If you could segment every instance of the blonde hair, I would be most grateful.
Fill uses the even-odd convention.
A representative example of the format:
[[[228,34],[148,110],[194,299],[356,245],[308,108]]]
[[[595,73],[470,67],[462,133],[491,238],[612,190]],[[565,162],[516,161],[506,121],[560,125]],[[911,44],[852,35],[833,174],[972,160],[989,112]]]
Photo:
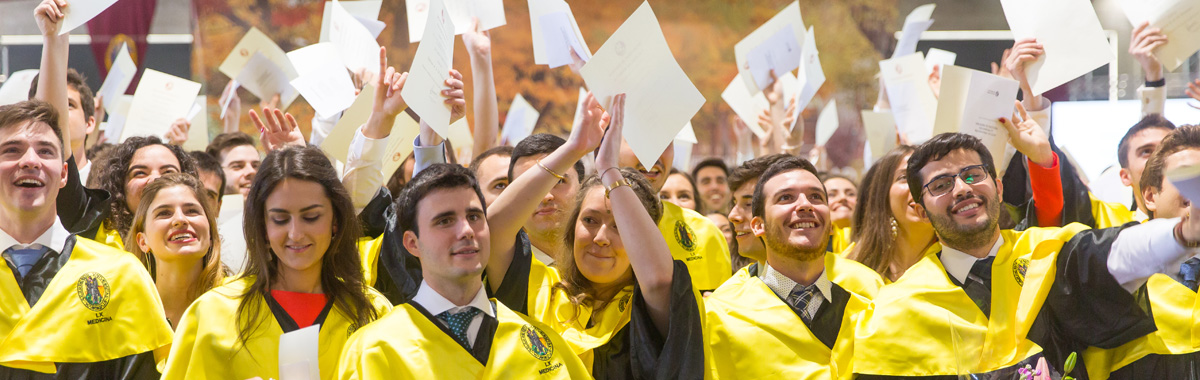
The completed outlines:
[[[220,285],[226,276],[225,269],[220,260],[220,243],[215,216],[216,205],[208,196],[200,181],[192,175],[181,173],[171,173],[154,180],[144,188],[142,198],[133,218],[129,233],[126,235],[124,244],[127,250],[136,256],[153,276],[155,275],[155,265],[153,253],[142,251],[136,240],[137,235],[145,231],[145,223],[150,206],[158,193],[166,188],[181,187],[188,189],[201,205],[209,225],[209,233],[210,245],[209,250],[202,259],[202,268],[198,281],[194,282],[187,293],[188,300],[193,301],[205,292]]]

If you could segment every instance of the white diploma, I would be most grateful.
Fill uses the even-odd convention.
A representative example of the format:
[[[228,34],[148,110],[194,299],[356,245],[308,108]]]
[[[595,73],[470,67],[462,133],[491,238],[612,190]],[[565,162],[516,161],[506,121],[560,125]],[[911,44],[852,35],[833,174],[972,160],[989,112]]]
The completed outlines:
[[[763,86],[756,82],[760,76],[755,74],[748,74],[752,69],[750,61],[751,52],[760,46],[768,42],[773,37],[783,39],[776,34],[790,27],[796,41],[804,41],[804,29],[798,0],[794,1],[757,29],[735,44],[735,58],[739,71],[750,93],[756,93],[762,90]],[[799,64],[799,58],[790,63]],[[776,71],[777,75],[782,75],[782,71]]]
[[[414,149],[413,143],[415,138],[419,133],[419,123],[405,112],[401,112],[397,117],[392,129],[388,137],[388,145],[384,156],[382,168],[383,178],[388,179],[402,166],[403,162]]]
[[[209,143],[207,105],[207,97],[204,95],[198,95],[186,118],[190,123],[190,127],[188,133],[188,137],[182,147],[187,151],[204,151]]]
[[[802,59],[799,66],[798,84],[799,82],[799,93],[795,96],[796,102],[795,107],[797,115],[789,127],[789,131],[794,130],[802,118],[799,115],[811,101],[826,79],[819,59],[819,55],[815,41],[814,31],[814,27],[809,27],[805,40],[802,55]]]
[[[920,144],[932,137],[933,123],[938,101],[934,96],[927,82],[928,75],[924,67],[923,56],[919,52],[903,57],[880,61],[880,69],[893,115],[900,132],[904,134],[911,144]]]
[[[339,1],[340,6],[350,14],[361,22],[364,20],[377,20],[382,4],[382,0],[358,0],[356,1]],[[330,42],[329,28],[332,20],[332,1],[327,1],[323,9],[322,21],[319,42]],[[376,38],[379,33],[377,33],[364,23]]]
[[[956,60],[957,54],[953,52],[935,48],[930,48],[925,58],[925,63],[927,71],[932,73],[933,67],[947,65],[954,65]]]
[[[454,30],[454,36],[471,31],[473,18],[478,18],[480,23],[480,31],[488,30],[507,24],[502,0],[443,0],[443,5],[453,20]],[[429,13],[433,6],[430,0],[406,0],[406,5],[410,43],[422,41],[426,30],[425,24]]]
[[[937,4],[931,4],[922,5],[917,7],[906,17],[900,37],[893,53],[892,58],[902,57],[916,52],[916,46],[920,39],[920,37],[932,24],[931,16]]]
[[[113,103],[108,101],[114,99],[119,95],[123,95],[132,83],[137,71],[137,67],[131,57],[129,51],[128,46],[124,45],[120,50],[101,86],[96,93],[97,96],[102,96],[105,101],[104,106],[105,110],[111,112]]]
[[[584,61],[590,60],[592,53],[582,35],[575,18],[568,4],[562,0],[528,0],[530,15],[531,29],[535,63],[551,65],[552,59],[561,62],[563,58],[567,59],[567,63],[571,63],[570,51],[559,50],[549,51],[553,49],[566,49],[568,46],[547,47],[549,37],[548,33],[556,33],[550,29],[557,28],[559,34],[563,32],[562,24],[543,26],[543,17],[551,14],[562,13],[570,25],[569,37],[564,38],[569,43],[574,42],[579,45],[571,45]],[[558,57],[551,57],[557,52]],[[563,51],[568,55],[562,56]]]
[[[290,81],[297,76],[295,69],[283,50],[265,34],[256,28],[252,27],[235,46],[218,68],[220,72],[231,78],[237,78],[256,51],[280,68]]]
[[[221,109],[220,119],[224,120],[227,112],[231,103],[233,98],[233,94],[237,91],[240,86],[236,79],[232,79],[229,88],[230,93],[225,96],[224,99],[220,105]],[[234,115],[239,117],[241,115]]]
[[[680,141],[689,143],[694,144],[698,143],[698,139],[695,134],[694,129],[690,120],[685,126],[676,136],[674,140],[679,143]]]
[[[540,116],[540,112],[534,108],[527,101],[519,92],[514,98],[506,114],[505,119],[501,133],[501,145],[515,146],[519,142],[531,135],[534,128]]]
[[[551,68],[557,68],[574,62],[572,55],[572,50],[586,62],[590,57],[590,52],[586,51],[577,35],[577,27],[573,18],[566,12],[555,12],[542,15],[540,20],[543,43],[547,54],[548,64]]]
[[[673,167],[681,171],[688,171],[691,167],[691,156],[694,145],[698,143],[692,124],[688,122],[683,129],[681,129],[674,139],[674,158]]]
[[[440,92],[447,87],[444,84],[452,65],[454,42],[454,25],[452,19],[443,4],[442,0],[431,0],[429,18],[426,23],[422,42],[418,45],[402,95],[409,107],[419,115],[422,120],[440,135],[444,137],[448,136],[451,114],[450,106],[444,102],[446,98]]]
[[[649,3],[645,2],[621,25],[581,70],[581,75],[588,86],[606,108],[611,106],[612,96],[626,92],[624,123],[624,138],[644,166],[651,167],[677,134],[704,104],[705,99],[675,60]]]
[[[778,75],[789,72],[797,68],[802,58],[801,40],[797,39],[795,28],[800,28],[800,25],[787,25],[769,38],[763,43],[752,49],[747,58],[751,73],[754,78],[757,88],[764,89],[773,82],[769,72],[773,71]]]
[[[995,164],[1003,162],[1009,138],[1007,131],[1000,122],[999,118],[1011,118],[1019,84],[1014,80],[979,71],[956,66],[944,66],[942,70],[941,87],[934,130],[935,134],[956,132],[971,135],[980,139],[992,154]]]
[[[1044,52],[1037,60],[1028,64],[1026,74],[1035,96],[1059,86],[1115,60],[1113,53],[1092,5],[1089,0],[1001,0],[1005,16],[1015,39],[1034,38],[1043,46]]]
[[[280,380],[316,380],[320,379],[319,364],[319,339],[320,323],[283,334],[279,337],[279,370]]]
[[[370,85],[366,85],[348,108],[344,110],[341,117],[330,131],[329,135],[319,144],[329,157],[342,162],[347,161],[349,145],[358,128],[367,122],[372,112],[375,92],[375,88]]]
[[[201,89],[201,84],[150,69],[146,69],[139,83],[129,110],[128,116],[118,141],[122,142],[133,136],[153,136],[164,137],[175,120],[185,117],[195,101]]]
[[[285,73],[285,69],[266,57],[261,51],[255,51],[245,63],[235,79],[243,87],[262,100],[270,99],[276,95],[280,96],[280,109],[287,109],[298,95],[297,90],[290,85],[289,81],[298,77],[292,68],[292,74]]]
[[[1167,37],[1169,42],[1157,48],[1154,53],[1164,66],[1167,71],[1174,71],[1191,57],[1200,47],[1200,1],[1194,0],[1124,0],[1120,2],[1131,23],[1136,26],[1144,22],[1150,22],[1150,27],[1159,28]]]
[[[832,100],[827,103],[819,114],[815,129],[815,145],[820,146],[826,145],[829,140],[837,130],[839,125],[839,120],[836,100]]]
[[[36,77],[39,71],[36,69],[27,69],[11,73],[0,87],[0,105],[7,105],[16,103],[22,101],[28,100],[28,93],[31,87],[33,79]],[[107,100],[112,98],[105,98]]]
[[[868,145],[866,150],[870,152],[870,156],[875,160],[881,158],[897,146],[898,142],[895,121],[890,112],[879,112],[864,110],[861,113],[862,119]]]
[[[344,66],[352,71],[361,69],[379,76],[379,53],[380,47],[375,38],[364,24],[340,6],[340,2],[335,0],[331,4],[329,40],[336,48]]]
[[[468,124],[466,118],[462,118],[449,126],[449,133],[445,138],[453,148],[454,153],[460,162],[468,162],[474,157],[473,152],[474,139]]]
[[[103,126],[104,135],[108,141],[119,141],[133,99],[133,95],[118,95],[113,101],[114,105],[112,111],[109,111],[108,120]]]
[[[577,99],[576,112],[573,118],[572,125],[568,128],[573,129],[574,125],[578,125],[583,116],[582,108],[587,95],[587,90],[583,87],[579,87],[579,95]]]
[[[291,86],[295,88],[309,103],[320,117],[329,118],[349,107],[355,101],[355,89],[352,79],[337,58],[337,48],[329,43],[318,43],[287,53],[288,58],[294,63],[299,77],[290,81]]]
[[[60,21],[58,35],[67,33],[83,25],[94,18],[117,2],[117,0],[76,0],[69,2],[68,6],[61,9],[66,16]]]
[[[1194,204],[1200,201],[1200,165],[1187,165],[1167,170],[1164,174],[1177,189],[1182,196]]]

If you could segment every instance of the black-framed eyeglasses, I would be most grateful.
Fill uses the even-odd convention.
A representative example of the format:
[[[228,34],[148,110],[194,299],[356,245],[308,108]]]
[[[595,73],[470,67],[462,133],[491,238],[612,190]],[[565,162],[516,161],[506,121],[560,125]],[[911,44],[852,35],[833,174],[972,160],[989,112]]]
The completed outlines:
[[[989,178],[989,174],[984,165],[974,165],[963,168],[958,174],[947,174],[936,177],[924,185],[923,188],[927,193],[935,197],[943,195],[953,190],[957,183],[956,179],[961,178],[964,183],[968,185],[976,184]]]

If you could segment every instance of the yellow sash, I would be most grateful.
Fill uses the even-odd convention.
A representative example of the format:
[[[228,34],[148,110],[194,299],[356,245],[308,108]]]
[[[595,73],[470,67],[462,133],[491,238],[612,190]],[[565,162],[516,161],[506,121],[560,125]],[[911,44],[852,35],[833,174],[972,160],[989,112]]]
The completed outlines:
[[[1136,220],[1135,213],[1129,210],[1125,205],[1116,203],[1106,202],[1098,199],[1089,192],[1089,195],[1093,218],[1095,219],[1095,228],[1099,229],[1117,226]]]
[[[1148,279],[1147,286],[1151,308],[1157,331],[1113,349],[1106,350],[1091,346],[1083,353],[1090,379],[1097,380],[1107,379],[1111,373],[1148,355],[1176,355],[1194,353],[1200,350],[1200,299],[1197,294],[1165,274],[1155,274]]]
[[[1006,230],[1001,232],[1002,244],[992,264],[992,281],[991,318],[986,317],[961,288],[953,284],[936,254],[942,250],[939,243],[927,250],[925,257],[912,267],[896,282],[883,288],[864,313],[855,334],[855,354],[854,369],[855,373],[902,376],[924,376],[984,373],[1012,366],[1042,350],[1026,337],[1055,278],[1055,260],[1062,244],[1087,227],[1076,222],[1062,228],[1034,228],[1021,232]]]
[[[688,268],[695,289],[702,291],[715,289],[729,277],[732,271],[729,250],[723,234],[710,220],[694,211],[682,208],[669,202],[663,202],[663,215],[658,225],[671,251],[673,259],[683,261]]]
[[[341,379],[584,379],[592,378],[579,359],[567,348],[569,344],[547,326],[515,313],[502,304],[494,301],[498,323],[486,366],[481,364],[466,350],[431,321],[410,305],[406,304],[399,305],[385,317],[365,327],[351,337],[340,360],[337,377]]]
[[[826,346],[814,335],[789,306],[784,303],[759,278],[750,276],[744,268],[705,300],[707,310],[706,333],[710,342],[710,368],[714,378],[747,378],[828,379],[851,378],[852,373],[850,365],[854,342],[853,335],[858,316],[882,285],[878,275],[865,266],[830,253],[826,257],[826,274],[830,280],[850,293],[838,337],[832,349]]]
[[[123,240],[117,230],[108,230],[106,223],[102,223],[98,228],[95,241],[99,242],[122,251],[125,251]]]
[[[188,308],[177,327],[172,348],[163,373],[163,379],[218,379],[279,378],[278,357],[279,338],[283,331],[264,300],[259,300],[255,306],[258,318],[262,321],[244,343],[238,340],[237,320],[244,317],[236,315],[242,294],[251,282],[253,277],[239,279],[205,293]],[[333,378],[343,345],[357,326],[335,305],[320,327],[318,356],[321,379]],[[392,307],[382,295],[372,291],[369,295],[378,313],[384,315]]]
[[[851,240],[851,234],[852,230],[848,227],[843,228],[833,228],[831,239],[832,252],[837,253],[848,253],[853,244]]]
[[[590,373],[594,359],[594,349],[608,343],[614,334],[629,323],[631,318],[631,304],[634,286],[630,285],[619,291],[612,301],[595,316],[596,321],[588,327],[594,311],[590,305],[577,306],[571,303],[566,292],[561,289],[557,289],[553,286],[562,281],[557,269],[546,266],[536,259],[531,258],[532,262],[530,269],[528,311],[529,317],[546,324],[555,332],[563,337],[571,351],[578,355]]]
[[[380,252],[384,235],[374,238],[364,237],[359,239],[358,244],[358,251],[361,256],[361,264],[363,265],[364,277],[364,284],[368,286],[375,287],[377,269],[379,262]]]
[[[51,374],[57,372],[54,363],[85,363],[105,361],[165,348],[171,343],[171,330],[162,308],[162,302],[151,278],[137,259],[127,253],[85,238],[75,237],[75,244],[69,259],[50,282],[36,304],[30,308],[7,264],[0,266],[0,366],[23,369]]]

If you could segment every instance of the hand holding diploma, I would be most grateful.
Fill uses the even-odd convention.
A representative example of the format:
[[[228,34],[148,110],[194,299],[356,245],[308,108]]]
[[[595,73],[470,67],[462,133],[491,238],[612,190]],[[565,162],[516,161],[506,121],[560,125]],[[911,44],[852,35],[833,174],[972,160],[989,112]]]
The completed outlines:
[[[1156,81],[1164,78],[1163,65],[1155,55],[1155,51],[1159,48],[1167,44],[1168,38],[1159,28],[1151,27],[1148,20],[1137,25],[1132,32],[1130,43],[1129,52],[1141,65],[1146,81]]]
[[[1029,116],[1024,106],[1018,101],[1014,101],[1016,110],[1010,118],[1001,118],[1000,121],[1008,132],[1009,143],[1033,162],[1043,167],[1051,167],[1054,163],[1054,155],[1048,137],[1042,128],[1033,118]]]

